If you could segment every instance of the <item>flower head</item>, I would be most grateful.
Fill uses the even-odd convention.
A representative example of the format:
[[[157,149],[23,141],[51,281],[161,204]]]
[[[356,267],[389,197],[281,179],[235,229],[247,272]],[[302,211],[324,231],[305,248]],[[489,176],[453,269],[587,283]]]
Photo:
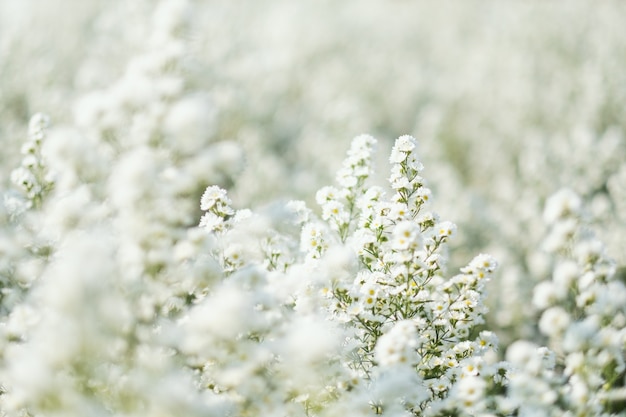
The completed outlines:
[[[230,199],[227,196],[227,192],[223,189],[218,186],[213,185],[206,188],[206,189],[201,198],[200,205],[201,210],[207,211],[221,204],[230,205],[231,203]]]

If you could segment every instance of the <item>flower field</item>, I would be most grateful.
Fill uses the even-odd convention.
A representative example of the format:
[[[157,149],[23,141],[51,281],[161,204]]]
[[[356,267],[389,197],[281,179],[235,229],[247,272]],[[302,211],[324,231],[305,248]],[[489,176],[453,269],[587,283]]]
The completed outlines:
[[[553,417],[626,416],[626,5],[621,2],[407,1],[383,1],[59,0],[0,0],[0,417],[193,417],[494,416]]]

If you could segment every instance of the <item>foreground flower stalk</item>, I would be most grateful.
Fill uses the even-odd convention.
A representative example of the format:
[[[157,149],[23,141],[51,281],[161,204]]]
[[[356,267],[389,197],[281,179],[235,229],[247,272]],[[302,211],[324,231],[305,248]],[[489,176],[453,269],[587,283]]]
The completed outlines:
[[[203,369],[202,378],[225,396],[248,392],[246,379],[239,379],[240,385],[225,380],[222,369],[241,356],[264,357],[271,374],[285,372],[283,362],[292,360],[269,347],[277,345],[275,327],[291,326],[288,322],[303,321],[316,330],[318,326],[334,328],[335,341],[311,341],[299,355],[316,358],[313,368],[299,371],[330,375],[323,386],[293,384],[295,399],[306,398],[305,409],[329,416],[348,406],[388,416],[397,412],[434,415],[462,410],[478,412],[490,406],[487,393],[502,388],[502,367],[484,357],[498,345],[494,333],[475,330],[483,323],[485,287],[497,265],[490,255],[480,254],[451,279],[446,277],[446,244],[456,231],[454,223],[440,220],[429,208],[430,192],[420,174],[423,169],[417,154],[417,141],[408,135],[398,138],[391,152],[390,198],[382,187],[367,185],[376,139],[364,134],[355,138],[337,178],[337,186],[325,186],[315,195],[322,215],[317,217],[301,203],[291,202],[287,208],[292,214],[290,237],[271,230],[268,239],[287,241],[299,238],[299,245],[285,245],[284,251],[274,248],[269,259],[249,241],[245,248],[235,236],[251,235],[249,220],[240,221],[223,189],[213,186],[206,189],[201,206],[206,212],[199,225],[215,239],[220,250],[213,255],[232,274],[220,284],[231,291],[242,283],[256,295],[266,294],[256,306],[256,318],[263,320],[262,330],[255,327],[239,329],[225,354],[228,360],[208,356],[203,359],[212,366]],[[275,294],[285,293],[271,288],[279,283],[296,289],[281,301]],[[279,272],[270,268],[281,258],[290,259]],[[284,381],[298,380],[295,374],[282,375]],[[324,345],[324,355],[312,354],[322,348],[318,344]]]

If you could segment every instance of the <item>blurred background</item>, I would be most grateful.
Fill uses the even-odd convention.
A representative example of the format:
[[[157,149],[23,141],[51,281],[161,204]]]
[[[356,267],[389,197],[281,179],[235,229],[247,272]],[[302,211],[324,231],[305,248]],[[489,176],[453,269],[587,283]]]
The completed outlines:
[[[588,2],[490,1],[318,1],[192,1],[155,14],[153,1],[0,0],[0,185],[8,187],[11,170],[18,164],[29,118],[38,111],[50,115],[54,127],[70,126],[121,143],[138,121],[137,108],[159,100],[178,109],[176,116],[164,117],[163,131],[172,138],[168,148],[174,155],[224,142],[237,147],[244,161],[206,175],[227,187],[236,207],[261,206],[277,199],[303,198],[314,207],[315,190],[332,182],[352,138],[366,132],[379,139],[376,183],[383,184],[388,173],[387,155],[395,138],[408,133],[418,139],[428,185],[433,189],[433,210],[459,226],[459,234],[453,242],[450,273],[480,252],[490,252],[502,265],[490,289],[490,324],[505,341],[536,335],[534,312],[529,309],[532,287],[550,274],[552,259],[539,249],[546,232],[541,218],[545,199],[565,186],[584,197],[589,220],[607,245],[607,250],[620,266],[626,262],[626,70],[626,3],[619,1]],[[175,80],[166,85],[175,90],[178,81],[187,100],[182,105],[176,95],[151,96],[151,86],[132,77],[151,65],[149,50],[160,51],[159,27],[177,34]],[[178,27],[181,17],[188,25]]]

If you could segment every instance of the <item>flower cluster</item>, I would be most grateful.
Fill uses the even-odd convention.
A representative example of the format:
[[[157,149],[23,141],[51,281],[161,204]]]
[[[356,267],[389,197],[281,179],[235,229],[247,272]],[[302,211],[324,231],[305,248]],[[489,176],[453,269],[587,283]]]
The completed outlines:
[[[484,355],[498,346],[495,335],[489,331],[476,332],[477,325],[483,324],[485,284],[496,268],[494,258],[484,254],[477,256],[453,278],[445,279],[446,244],[456,227],[426,209],[429,192],[418,173],[423,169],[417,155],[417,141],[409,136],[399,137],[392,151],[391,199],[387,200],[383,188],[376,186],[366,187],[366,180],[371,173],[370,160],[375,140],[368,135],[355,138],[338,177],[339,188],[328,186],[316,193],[321,209],[321,219],[309,214],[302,203],[289,203],[292,213],[307,213],[300,217],[301,232],[290,235],[300,240],[300,254],[293,253],[293,247],[265,254],[264,262],[254,255],[254,241],[242,239],[240,229],[250,232],[249,225],[235,221],[239,213],[230,208],[230,201],[223,189],[215,186],[208,187],[201,199],[201,208],[208,211],[200,225],[219,241],[215,254],[225,271],[234,274],[223,283],[228,289],[224,295],[221,289],[206,302],[213,310],[225,303],[221,309],[227,317],[244,317],[251,302],[258,311],[253,322],[242,328],[243,322],[229,325],[228,351],[223,358],[205,357],[202,378],[220,392],[244,394],[248,388],[242,376],[225,386],[221,376],[243,349],[249,351],[246,355],[266,359],[248,369],[248,373],[263,366],[281,372],[282,351],[273,353],[266,341],[279,336],[271,328],[281,327],[293,320],[306,322],[315,328],[323,323],[332,323],[342,329],[345,341],[333,347],[323,363],[316,362],[316,372],[329,373],[321,364],[334,363],[336,368],[324,389],[334,393],[332,397],[298,387],[298,396],[306,395],[307,408],[334,410],[353,402],[361,408],[369,403],[375,413],[388,414],[400,411],[435,415],[463,408],[479,411],[488,408],[487,393],[500,390],[503,382],[500,366],[486,359]],[[210,332],[197,330],[195,338],[205,339],[203,345],[214,346],[227,342],[209,342]],[[245,306],[234,292],[241,284],[246,294],[253,289],[254,301],[245,296]],[[198,327],[213,321],[202,318],[216,315],[203,310],[202,316],[192,316]],[[301,354],[305,357],[322,348],[314,340]],[[274,270],[275,260],[285,256],[292,260],[280,270]],[[289,240],[289,236],[269,229],[264,232],[274,240],[279,236]],[[291,294],[273,287],[279,283],[295,289]],[[258,329],[255,323],[264,317],[271,320]],[[235,251],[242,241],[248,242],[244,251]],[[397,385],[405,387],[401,393],[391,388]],[[207,225],[206,216],[219,219]],[[283,300],[269,294],[286,294]],[[279,314],[274,312],[277,303],[282,306]],[[284,375],[288,382],[295,377]]]
[[[362,135],[355,138],[341,169],[337,175],[337,182],[343,188],[339,189],[331,186],[327,186],[319,190],[316,195],[316,201],[322,208],[322,219],[328,222],[329,226],[338,233],[342,243],[353,230],[356,210],[357,210],[357,199],[361,196],[364,183],[371,173],[371,156],[376,140],[370,136]]]
[[[622,3],[458,3],[443,9],[424,2],[250,2],[243,13],[239,3],[184,0],[84,1],[64,9],[57,0],[0,2],[0,366],[0,416],[285,416],[311,417],[370,416],[620,416],[626,414],[625,327],[626,122],[624,118],[626,37]],[[350,134],[366,130],[384,139],[356,136],[336,176]],[[29,124],[25,144],[15,144]],[[387,159],[392,169],[372,169]]]
[[[553,415],[559,407],[578,415],[613,415],[624,412],[624,387],[626,372],[626,357],[624,353],[624,342],[626,338],[626,286],[618,277],[615,264],[607,255],[603,245],[585,223],[582,200],[568,188],[558,192],[547,200],[544,218],[551,228],[546,240],[546,248],[556,253],[553,271],[550,279],[537,285],[534,290],[533,304],[540,315],[538,323],[539,330],[547,338],[547,347],[540,348],[529,342],[518,342],[508,350],[507,357],[517,364],[522,363],[522,371],[511,377],[511,396],[520,408],[520,413],[539,415]]]
[[[227,196],[225,190],[217,186],[211,186],[206,189],[202,196],[200,207],[202,211],[207,211],[207,213],[203,215],[200,222],[200,226],[209,229],[210,231],[221,230],[224,220],[234,214],[234,210],[230,207],[231,201]]]
[[[11,181],[19,194],[15,195],[6,195],[4,203],[13,215],[17,215],[31,208],[40,208],[46,195],[51,191],[54,185],[54,175],[49,169],[45,160],[42,154],[42,147],[50,121],[48,116],[43,114],[38,113],[33,116],[29,122],[28,135],[28,140],[22,145],[21,150],[23,157],[21,162],[21,166],[15,169],[11,173]]]

